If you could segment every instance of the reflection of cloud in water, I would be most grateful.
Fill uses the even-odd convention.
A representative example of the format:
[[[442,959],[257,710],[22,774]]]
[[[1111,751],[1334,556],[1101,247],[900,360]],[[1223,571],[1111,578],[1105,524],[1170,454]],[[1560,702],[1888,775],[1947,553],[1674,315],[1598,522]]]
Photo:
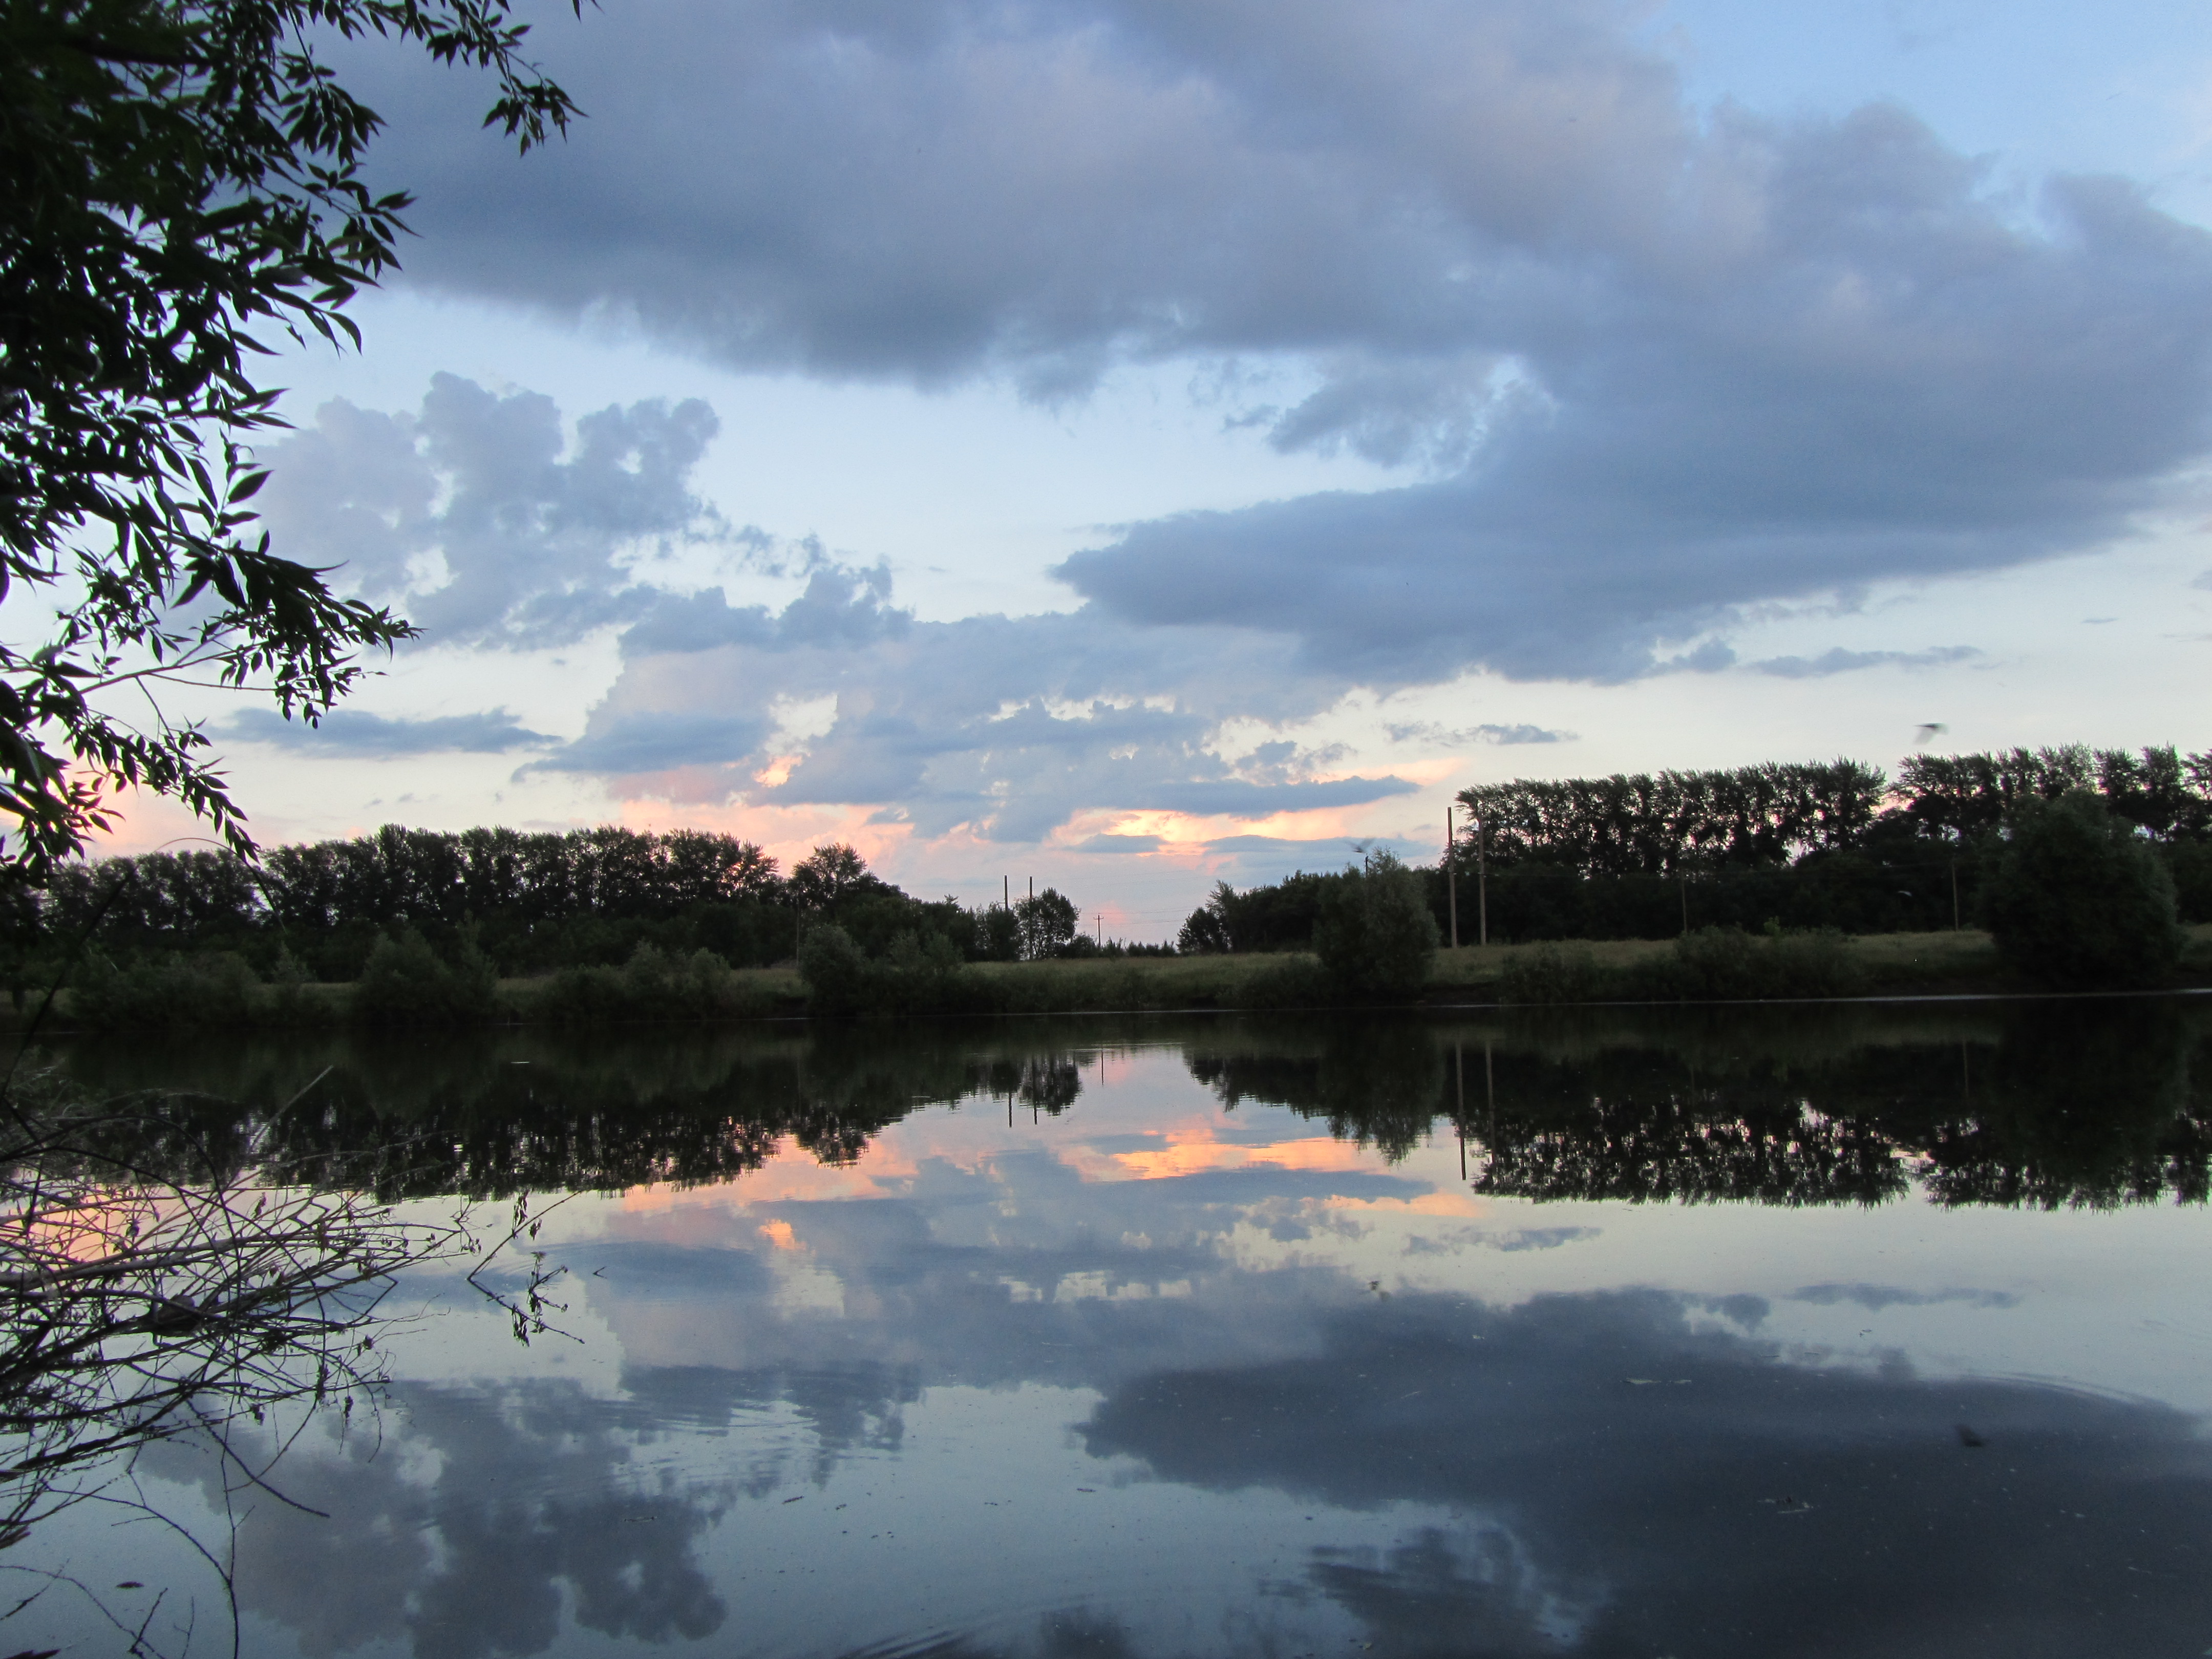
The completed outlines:
[[[563,1384],[532,1382],[495,1389],[410,1388],[380,1447],[358,1426],[344,1448],[293,1455],[278,1466],[278,1484],[287,1497],[330,1516],[316,1518],[268,1501],[255,1506],[239,1528],[235,1577],[241,1607],[292,1629],[308,1655],[338,1654],[374,1640],[406,1638],[418,1659],[469,1659],[541,1652],[553,1644],[566,1620],[617,1639],[656,1643],[705,1638],[722,1627],[727,1610],[693,1557],[729,1495],[687,1491],[631,1467],[632,1444],[666,1419],[655,1401],[603,1401]],[[199,1482],[213,1500],[221,1492],[212,1458],[173,1447],[157,1471]]]
[[[2005,1309],[2018,1306],[2021,1299],[2016,1293],[1960,1288],[1923,1293],[1895,1286],[1857,1283],[1815,1285],[1799,1289],[1786,1299],[1824,1307],[1849,1303],[1875,1312],[1893,1306],[1923,1306],[1954,1304],[1984,1309]]]
[[[1572,1650],[1601,1604],[1596,1594],[1547,1583],[1541,1571],[1506,1528],[1476,1526],[1458,1535],[1429,1526],[1389,1551],[1316,1548],[1309,1576],[1314,1586],[1352,1613],[1395,1655],[1465,1656],[1470,1638],[1480,1642],[1483,1655]]]
[[[1898,1363],[1879,1371],[1787,1363],[1778,1346],[1693,1317],[1689,1300],[1649,1291],[1544,1297],[1506,1311],[1453,1296],[1401,1297],[1322,1314],[1318,1352],[1242,1366],[1152,1371],[1115,1388],[1082,1431],[1093,1455],[1142,1458],[1161,1478],[1221,1490],[1265,1486],[1352,1510],[1406,1502],[1454,1506],[1471,1517],[1457,1535],[1421,1534],[1379,1560],[1314,1554],[1307,1583],[1361,1615],[1385,1653],[1559,1651],[1557,1620],[1585,1608],[1578,1649],[1589,1653],[2036,1654],[2193,1651],[2212,1623],[2212,1590],[2195,1553],[2212,1525],[2212,1453],[2192,1420],[2169,1407],[2008,1381],[1921,1379]]]

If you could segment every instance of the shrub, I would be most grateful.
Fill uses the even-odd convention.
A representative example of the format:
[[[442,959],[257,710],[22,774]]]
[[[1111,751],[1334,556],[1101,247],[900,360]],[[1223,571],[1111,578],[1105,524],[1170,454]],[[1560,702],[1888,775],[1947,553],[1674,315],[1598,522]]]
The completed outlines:
[[[800,945],[798,959],[799,971],[809,988],[811,1011],[833,1014],[857,1012],[867,1006],[872,976],[866,957],[848,933],[835,923],[822,923],[808,931]]]
[[[1763,938],[1733,927],[1701,928],[1679,938],[1660,982],[1650,988],[1655,994],[1689,1000],[1741,1000],[1829,997],[1846,994],[1857,983],[1857,969],[1846,950],[1842,933],[1831,928],[1790,933],[1773,925]]]
[[[455,963],[446,963],[411,927],[377,942],[355,987],[351,1005],[352,1016],[361,1023],[380,1025],[470,1024],[489,1022],[496,1012],[495,970],[471,939],[465,937]]]
[[[1315,949],[1326,971],[1345,994],[1363,998],[1403,999],[1415,995],[1425,981],[1439,939],[1419,879],[1389,853],[1370,853],[1362,866],[1349,870],[1322,891],[1313,938]]]
[[[2167,867],[2175,885],[2178,914],[2181,921],[2193,923],[2212,921],[2212,842],[2183,841],[2171,843],[2164,850]]]
[[[1863,977],[1858,962],[1849,953],[1843,933],[1832,927],[1791,932],[1775,931],[1764,948],[1765,990],[1760,994],[1778,998],[1824,998],[1851,994],[1860,988]]]
[[[119,970],[103,957],[95,957],[78,973],[70,1006],[76,1018],[97,1029],[112,1030],[247,1024],[252,1018],[252,995],[258,981],[246,963],[233,952],[214,952],[194,956],[149,958]]]
[[[261,1023],[282,1025],[297,1025],[323,1023],[330,1018],[333,1009],[311,988],[318,982],[313,970],[294,956],[287,945],[281,945],[266,981],[268,989],[260,1006]]]
[[[704,948],[683,956],[668,953],[647,942],[638,945],[623,967],[591,966],[566,969],[550,976],[534,999],[533,1012],[558,1024],[585,1024],[639,1021],[702,1020],[730,1011],[732,975],[724,960]]]
[[[824,923],[808,933],[799,953],[799,971],[809,985],[811,1011],[825,1014],[980,1012],[989,1000],[979,978],[968,973],[957,943],[940,933],[902,933],[894,938],[881,958],[872,962],[841,927]],[[1027,976],[997,985],[1000,1002],[1017,988],[1042,990],[1042,983]]]
[[[1544,943],[1508,956],[1501,971],[1500,994],[1502,1000],[1517,1004],[1568,1004],[1599,1000],[1606,980],[1587,947]]]
[[[1672,958],[1666,963],[1662,983],[1652,989],[1688,1000],[1731,1000],[1757,998],[1765,992],[1758,970],[1758,943],[1739,927],[1706,927],[1685,933],[1675,940]]]
[[[2065,989],[2132,988],[2158,983],[2172,974],[2183,948],[2172,879],[2150,848],[2092,794],[2077,791],[2050,802],[2027,802],[2018,811],[1995,876],[1983,893],[1982,917],[2002,956],[2022,974],[2039,983]]]

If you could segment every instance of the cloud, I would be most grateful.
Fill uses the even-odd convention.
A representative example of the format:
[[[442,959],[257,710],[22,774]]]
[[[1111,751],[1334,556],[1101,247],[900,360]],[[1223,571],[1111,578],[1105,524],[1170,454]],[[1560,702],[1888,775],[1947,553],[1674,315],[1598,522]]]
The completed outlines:
[[[1819,678],[1882,665],[1916,667],[1944,665],[1977,659],[1984,654],[1974,647],[1957,646],[1908,653],[1890,650],[1854,651],[1836,647],[1815,658],[1789,656],[1762,659],[1748,665],[1754,672],[1793,678]]]
[[[390,718],[343,708],[325,716],[317,726],[286,719],[274,710],[258,708],[242,711],[220,728],[223,736],[308,754],[350,759],[448,751],[491,753],[555,745],[560,739],[522,727],[517,717],[503,708],[477,714],[418,719]]]
[[[394,121],[377,165],[421,193],[410,279],[577,318],[613,318],[657,340],[735,367],[931,386],[997,376],[1046,401],[1075,397],[1125,362],[1292,363],[1313,386],[1293,401],[1231,410],[1282,450],[1347,449],[1429,476],[1370,495],[1326,495],[1138,523],[1059,568],[1101,611],[1132,624],[1250,628],[1290,641],[1300,663],[1384,686],[1443,678],[1477,664],[1516,677],[1616,680],[1661,669],[1760,600],[2020,563],[2119,538],[2205,446],[2212,368],[2212,237],[2159,212],[2123,180],[2062,177],[2016,200],[1903,109],[1878,104],[1836,118],[1697,117],[1630,10],[1597,0],[1419,0],[1379,11],[1310,0],[1231,0],[1195,9],[1146,0],[856,0],[817,7],[681,0],[613,24],[549,27],[532,40],[594,115],[568,142],[524,163],[470,137],[472,90],[410,71],[370,89]]]
[[[724,590],[657,596],[621,637],[624,670],[578,740],[532,765],[533,769],[592,772],[685,799],[771,805],[878,805],[932,836],[963,826],[996,841],[1036,841],[1085,811],[1149,811],[1246,817],[1363,805],[1414,792],[1415,784],[1392,775],[1325,776],[1334,754],[1272,743],[1235,762],[1214,750],[1214,733],[1231,716],[1288,721],[1324,710],[1347,684],[1297,672],[1282,645],[1235,629],[1133,629],[1085,613],[924,622],[893,606],[888,573],[823,565],[783,611],[730,605]],[[835,708],[824,732],[785,742],[779,710],[825,698]]]
[[[1392,742],[1416,741],[1458,747],[1483,744],[1502,745],[1546,744],[1578,740],[1578,734],[1563,730],[1552,730],[1529,723],[1486,724],[1454,730],[1431,721],[1387,726],[1385,731]]]
[[[761,533],[733,532],[688,488],[689,475],[718,428],[714,413],[701,401],[611,407],[580,418],[571,443],[552,399],[526,391],[500,397],[463,378],[439,374],[415,415],[374,413],[336,399],[318,409],[313,423],[269,449],[272,480],[261,497],[276,547],[310,563],[343,565],[342,580],[376,602],[398,603],[432,643],[556,645],[645,611],[654,591],[638,583],[637,562],[689,543],[720,541],[757,547]]]

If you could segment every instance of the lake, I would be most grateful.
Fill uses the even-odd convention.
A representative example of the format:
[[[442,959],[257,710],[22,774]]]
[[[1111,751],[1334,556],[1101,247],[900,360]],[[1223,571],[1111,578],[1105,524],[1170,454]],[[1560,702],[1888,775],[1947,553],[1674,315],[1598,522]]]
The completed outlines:
[[[222,1584],[191,1540],[231,1559],[246,1655],[571,1656],[646,1650],[757,1656],[1361,1656],[2200,1655],[2212,1650],[2211,1007],[2185,999],[1433,1017],[1098,1019],[150,1044],[88,1042],[56,1052],[100,1091],[185,1086],[266,1114],[330,1067],[271,1131],[348,1181],[440,1213],[527,1196],[563,1307],[530,1343],[453,1273],[414,1274],[389,1301],[387,1399],[259,1431],[297,1435],[261,1489],[190,1443],[143,1454],[137,1488],[164,1522],[74,1510],[1,1558],[16,1573],[63,1568],[161,1653],[228,1651]],[[64,1585],[7,1621],[7,1647],[124,1651],[118,1628]]]

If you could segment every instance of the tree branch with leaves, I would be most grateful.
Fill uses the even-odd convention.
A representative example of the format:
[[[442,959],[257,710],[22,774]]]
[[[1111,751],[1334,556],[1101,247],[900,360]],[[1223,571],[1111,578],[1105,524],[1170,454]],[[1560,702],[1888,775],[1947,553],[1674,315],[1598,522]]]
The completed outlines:
[[[254,847],[199,723],[174,715],[165,693],[205,684],[269,696],[287,716],[314,722],[360,682],[365,659],[415,635],[404,619],[333,590],[331,572],[285,556],[257,526],[252,501],[268,477],[248,447],[254,434],[285,425],[252,368],[278,339],[360,344],[344,305],[394,267],[408,196],[371,191],[362,165],[381,121],[317,55],[317,42],[380,36],[492,76],[497,90],[485,118],[527,152],[579,114],[567,94],[520,56],[526,30],[502,0],[0,0],[0,872],[34,880],[109,824],[119,787],[176,798],[245,855]]]

